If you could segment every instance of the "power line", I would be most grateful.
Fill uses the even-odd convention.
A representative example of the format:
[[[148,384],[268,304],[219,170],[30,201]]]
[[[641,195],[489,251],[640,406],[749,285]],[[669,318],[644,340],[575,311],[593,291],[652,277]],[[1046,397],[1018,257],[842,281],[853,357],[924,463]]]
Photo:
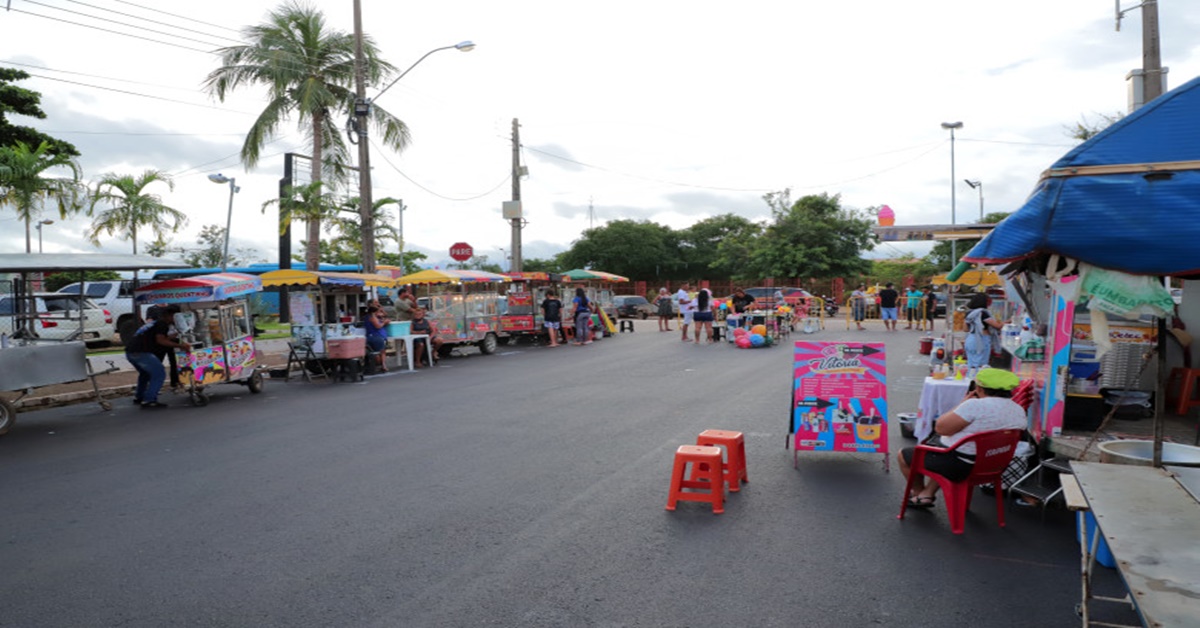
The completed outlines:
[[[176,14],[171,13],[154,8],[141,5],[123,0],[113,0],[117,2],[146,10],[159,13],[212,27],[224,29],[233,32],[241,32],[236,29],[219,24],[212,23]]]
[[[247,115],[256,115],[249,112],[228,109],[209,104],[204,104],[196,103],[124,90],[85,83],[64,79],[35,74],[30,74],[30,76],[47,80],[60,82],[114,92],[123,94],[136,96],[191,106],[232,112]]]
[[[236,42],[241,43],[239,40],[221,35],[217,35],[168,23],[114,10],[109,8],[101,7],[76,0],[65,0],[65,1],[95,9],[109,12],[114,14],[168,27],[179,30]]]
[[[62,70],[47,67],[7,60],[0,60],[0,64],[30,68],[59,73],[113,81],[180,91],[186,91],[194,93],[203,93],[203,91],[194,88],[171,86],[157,84],[92,74],[81,72]]]
[[[388,159],[384,150],[372,140],[372,144],[376,149],[376,154],[382,158],[392,169],[418,188],[432,195],[445,200],[459,202],[476,200],[488,196],[510,181],[511,177],[511,173],[507,173],[505,177],[494,187],[488,191],[475,196],[464,198],[455,198],[443,195],[428,188],[422,185],[403,172]]]
[[[579,161],[532,147],[522,146],[526,149],[546,156],[555,159],[601,171],[640,180],[681,187],[737,192],[769,192],[769,189],[740,188],[698,185],[637,175]]]
[[[207,50],[199,49],[131,34],[77,22],[22,10],[17,8],[13,8],[8,11],[42,18],[92,29],[133,38],[154,43],[165,45],[191,51],[211,54],[213,51]]]
[[[23,0],[27,3],[61,11],[69,14],[76,15],[100,21],[136,29],[148,32],[216,47],[220,46],[215,43],[173,33],[161,31],[116,20],[46,4],[35,0]]]

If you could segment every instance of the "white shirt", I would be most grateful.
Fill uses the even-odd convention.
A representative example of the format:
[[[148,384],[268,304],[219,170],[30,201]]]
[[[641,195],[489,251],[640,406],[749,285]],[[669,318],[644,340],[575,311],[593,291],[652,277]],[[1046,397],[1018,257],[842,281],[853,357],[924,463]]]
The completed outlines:
[[[675,295],[679,305],[681,313],[694,312],[696,308],[694,301],[685,290],[681,289]]]
[[[1018,404],[1008,398],[996,397],[966,399],[952,411],[969,423],[967,426],[957,434],[940,436],[942,443],[947,447],[952,447],[957,443],[967,437],[980,432],[1017,428],[1023,429],[1027,427],[1027,412]],[[959,450],[960,453],[972,455],[976,453],[974,443],[968,443]]]

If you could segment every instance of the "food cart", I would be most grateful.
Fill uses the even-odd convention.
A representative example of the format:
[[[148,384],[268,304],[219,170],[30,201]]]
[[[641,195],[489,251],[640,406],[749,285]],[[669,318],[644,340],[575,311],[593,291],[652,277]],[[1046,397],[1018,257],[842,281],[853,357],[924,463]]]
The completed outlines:
[[[422,299],[427,299],[429,304],[427,317],[434,324],[443,343],[440,349],[441,354],[448,355],[456,346],[475,345],[486,355],[495,353],[500,338],[510,336],[501,326],[501,311],[505,302],[499,290],[511,279],[501,274],[475,270],[429,269],[398,278],[397,284],[410,284],[423,287]]]
[[[512,272],[504,274],[510,281],[501,313],[501,330],[514,338],[526,337],[539,338],[547,335],[544,326],[544,316],[540,306],[548,292],[554,290],[562,300],[564,287],[563,276],[555,273],[537,272]]]
[[[173,320],[181,340],[191,345],[191,352],[175,351],[181,384],[187,387],[192,404],[199,406],[207,405],[209,398],[204,388],[221,383],[237,383],[247,386],[251,393],[262,393],[264,380],[257,357],[248,297],[261,290],[261,280],[255,276],[236,273],[219,273],[185,278],[167,280],[142,286],[135,291],[135,302],[142,305],[178,305],[182,310]]]
[[[610,336],[618,331],[614,322],[617,318],[616,306],[613,297],[612,284],[628,282],[629,278],[618,275],[601,271],[585,269],[576,269],[564,273],[564,277],[570,281],[571,294],[563,295],[564,306],[569,304],[574,296],[573,287],[584,287],[589,300],[598,305],[597,313],[593,317],[593,329],[603,329],[603,336]],[[573,320],[569,322],[565,316],[563,322],[565,327],[573,327]]]
[[[365,356],[365,332],[361,325],[360,311],[370,299],[369,290],[396,287],[396,280],[382,274],[313,271],[285,269],[264,273],[261,277],[264,290],[288,287],[288,302],[291,324],[292,347],[299,357],[309,360],[345,359]],[[348,346],[353,353],[345,353]]]

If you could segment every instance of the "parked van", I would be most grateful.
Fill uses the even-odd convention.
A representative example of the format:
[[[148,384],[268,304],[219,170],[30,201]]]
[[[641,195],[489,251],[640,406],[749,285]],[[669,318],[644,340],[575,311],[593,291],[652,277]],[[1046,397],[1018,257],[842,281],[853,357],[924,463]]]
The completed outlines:
[[[33,295],[36,311],[36,320],[33,329],[38,338],[49,340],[84,340],[88,345],[110,342],[114,335],[113,317],[110,312],[89,299],[84,299],[82,312],[83,318],[82,336],[80,332],[80,314],[78,297],[59,293],[36,293]],[[15,295],[0,295],[0,333],[11,336],[19,325],[17,319],[18,304]]]
[[[102,280],[83,283],[71,283],[57,291],[61,294],[78,295],[82,286],[86,285],[85,297],[98,306],[109,311],[114,319],[114,328],[119,329],[126,318],[132,317],[133,282],[128,280]],[[113,343],[119,343],[119,337],[112,337]]]

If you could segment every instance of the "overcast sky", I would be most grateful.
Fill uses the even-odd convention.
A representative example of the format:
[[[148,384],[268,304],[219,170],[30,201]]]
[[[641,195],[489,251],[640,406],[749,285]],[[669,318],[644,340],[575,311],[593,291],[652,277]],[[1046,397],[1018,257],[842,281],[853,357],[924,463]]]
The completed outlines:
[[[1110,0],[770,2],[658,1],[587,3],[542,0],[409,2],[362,0],[364,27],[391,63],[403,69],[432,49],[471,39],[474,52],[441,51],[426,59],[378,101],[410,126],[414,142],[402,155],[373,146],[374,195],[404,199],[407,247],[428,253],[431,264],[445,264],[450,245],[461,240],[499,262],[509,247],[510,227],[501,217],[501,203],[511,198],[511,122],[519,117],[522,148],[525,258],[546,257],[565,249],[590,225],[616,219],[649,220],[681,229],[703,218],[730,212],[758,220],[768,217],[762,194],[791,187],[793,198],[826,191],[854,209],[889,204],[901,225],[951,222],[951,146],[941,121],[963,121],[955,143],[957,222],[979,218],[979,194],[962,179],[982,180],[986,212],[1016,210],[1032,189],[1039,173],[1072,147],[1065,127],[1127,110],[1126,72],[1142,66],[1141,11],[1131,10],[1117,33]],[[47,120],[14,119],[76,144],[88,180],[107,172],[135,174],[152,167],[176,175],[175,191],[159,188],[168,204],[187,213],[191,223],[173,238],[177,246],[193,246],[202,226],[225,223],[229,188],[206,180],[211,172],[237,178],[231,248],[256,248],[262,258],[277,260],[274,215],[260,210],[277,192],[285,152],[309,153],[300,132],[292,127],[265,148],[258,168],[247,172],[236,157],[246,132],[265,103],[262,91],[247,90],[220,104],[199,90],[206,75],[218,66],[217,47],[238,43],[239,28],[260,22],[279,3],[263,0],[211,0],[201,3],[106,0],[11,0],[11,11],[0,11],[0,62],[36,75],[21,86],[41,92]],[[1200,2],[1160,1],[1162,64],[1169,67],[1168,87],[1182,85],[1200,72]],[[46,252],[96,251],[81,238],[89,219],[80,218],[44,227]],[[0,211],[0,252],[24,251],[23,227],[9,207]],[[352,30],[352,1],[319,2],[333,27]],[[880,245],[874,256],[927,252],[926,245]],[[112,239],[101,250],[129,253],[130,243]]]

